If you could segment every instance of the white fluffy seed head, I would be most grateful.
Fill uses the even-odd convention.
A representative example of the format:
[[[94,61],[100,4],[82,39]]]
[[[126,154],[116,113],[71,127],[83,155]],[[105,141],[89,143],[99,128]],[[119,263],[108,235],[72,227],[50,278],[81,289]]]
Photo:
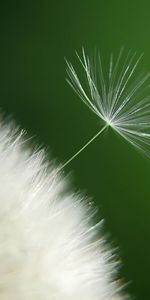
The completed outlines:
[[[112,251],[107,249],[103,236],[98,237],[97,227],[102,227],[93,223],[93,216],[94,212],[88,204],[88,200],[81,195],[77,195],[69,190],[67,180],[57,171],[52,162],[48,164],[42,151],[31,153],[26,147],[21,134],[12,132],[8,126],[0,125],[0,241],[0,300],[94,300],[111,300],[128,299],[122,294],[120,281],[115,281],[117,264]]]

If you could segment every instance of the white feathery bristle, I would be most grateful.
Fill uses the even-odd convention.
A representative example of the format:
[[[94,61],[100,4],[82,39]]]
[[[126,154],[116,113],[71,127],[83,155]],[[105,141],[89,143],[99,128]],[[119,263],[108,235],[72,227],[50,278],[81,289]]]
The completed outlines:
[[[14,133],[10,127],[11,126],[1,125],[0,130],[0,246],[0,300],[109,300],[128,299],[123,295],[121,285],[116,279],[116,273],[117,265],[114,259],[113,251],[106,248],[104,236],[98,237],[97,226],[93,224],[93,211],[88,204],[87,199],[70,191],[68,185],[67,181],[54,165],[53,162],[47,163],[45,159],[45,155],[43,151],[35,151],[33,154],[26,146],[21,133]]]

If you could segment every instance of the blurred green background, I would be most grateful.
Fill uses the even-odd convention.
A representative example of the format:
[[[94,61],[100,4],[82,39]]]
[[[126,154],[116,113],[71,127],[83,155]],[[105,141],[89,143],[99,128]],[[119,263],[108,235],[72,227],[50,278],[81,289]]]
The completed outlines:
[[[80,52],[82,45],[86,48],[88,53],[92,54],[95,48],[100,49],[105,61],[111,52],[117,53],[122,45],[140,54],[144,51],[144,57],[140,65],[141,69],[150,70],[150,1],[81,0],[71,1],[67,0],[59,1],[43,0],[17,1],[1,1],[0,8],[0,36],[1,40],[0,55],[0,105],[7,115],[12,114],[18,124],[27,129],[31,135],[36,135],[37,142],[47,147],[58,160],[58,162],[64,161],[68,158],[96,133],[100,127],[99,121],[78,98],[64,80],[66,76],[64,56],[77,65],[75,50]],[[136,299],[150,299],[149,277],[150,267],[150,162],[110,130],[106,132],[65,169],[65,173],[73,171],[73,185],[76,189],[83,190],[93,198],[99,208],[99,215],[105,218],[105,230],[110,233],[110,237],[115,246],[119,246],[119,254],[122,260],[122,267],[119,274],[129,283],[126,290],[134,295]]]

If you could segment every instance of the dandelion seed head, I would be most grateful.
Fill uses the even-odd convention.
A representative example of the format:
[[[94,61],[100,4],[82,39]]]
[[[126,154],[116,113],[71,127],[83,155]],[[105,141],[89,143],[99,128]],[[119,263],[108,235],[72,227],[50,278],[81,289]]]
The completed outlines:
[[[12,126],[0,124],[0,241],[0,300],[103,300],[124,300],[129,298],[123,292],[123,285],[116,277],[118,266],[113,250],[106,245],[105,238],[101,232],[102,226],[101,222],[97,223],[94,221],[95,211],[88,199],[84,196],[73,192],[70,188],[66,179],[61,172],[58,173],[53,161],[48,162],[45,157],[44,150],[31,152],[27,146],[23,137],[23,132],[18,133],[12,130]]]
[[[145,84],[150,76],[150,73],[142,73],[137,76],[137,68],[142,57],[129,51],[125,56],[125,52],[122,48],[116,60],[111,54],[108,71],[104,73],[101,61],[101,57],[98,52],[93,59],[86,55],[83,48],[81,57],[77,54],[78,59],[81,64],[84,78],[79,78],[79,76],[71,63],[67,62],[68,82],[81,99],[89,108],[98,117],[110,127],[138,149],[142,150],[146,154],[150,157],[150,96],[145,95],[146,87],[149,87]]]

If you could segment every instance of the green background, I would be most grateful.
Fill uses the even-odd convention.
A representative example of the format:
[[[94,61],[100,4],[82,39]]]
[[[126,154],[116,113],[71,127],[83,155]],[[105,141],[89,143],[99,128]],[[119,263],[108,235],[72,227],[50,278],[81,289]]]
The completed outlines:
[[[122,46],[140,54],[144,51],[144,57],[140,65],[142,70],[150,70],[150,1],[110,1],[106,0],[54,1],[15,1],[6,1],[0,5],[0,37],[1,41],[0,52],[0,105],[7,115],[12,114],[17,123],[28,130],[29,134],[37,136],[36,141],[47,147],[52,156],[57,158],[59,163],[64,161],[68,158],[96,133],[100,127],[99,120],[87,109],[70,88],[65,81],[66,74],[64,56],[77,65],[75,50],[81,51],[82,45],[86,48],[89,54],[93,52],[95,48],[100,49],[102,56],[106,61],[110,52],[117,53]],[[110,233],[110,238],[114,246],[119,246],[119,254],[122,260],[120,275],[129,283],[126,290],[134,295],[136,299],[150,299],[149,277],[150,269],[150,184],[149,180],[150,168],[150,161],[110,130],[106,132],[65,169],[66,174],[72,171],[73,185],[76,189],[83,190],[92,197],[99,208],[99,215],[105,218],[105,231]]]

